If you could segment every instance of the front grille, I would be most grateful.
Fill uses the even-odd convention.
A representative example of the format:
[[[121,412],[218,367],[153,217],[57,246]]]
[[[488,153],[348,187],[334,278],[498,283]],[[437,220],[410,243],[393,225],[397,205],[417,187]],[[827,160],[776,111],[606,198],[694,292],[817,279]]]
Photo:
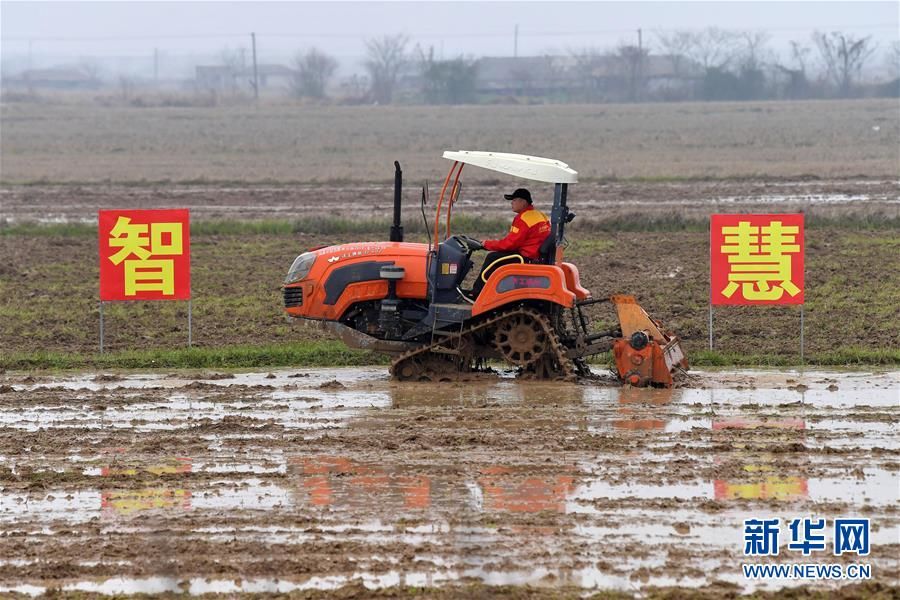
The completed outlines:
[[[283,287],[284,304],[285,308],[301,306],[303,302],[303,294],[302,287]]]

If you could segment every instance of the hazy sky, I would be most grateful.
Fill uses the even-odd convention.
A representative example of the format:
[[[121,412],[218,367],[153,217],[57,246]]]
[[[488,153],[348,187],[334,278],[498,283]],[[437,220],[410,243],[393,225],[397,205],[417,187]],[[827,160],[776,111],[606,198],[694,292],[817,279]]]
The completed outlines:
[[[5,57],[26,55],[30,49],[36,55],[71,56],[148,56],[156,48],[171,55],[204,52],[213,54],[224,48],[250,47],[249,32],[256,32],[261,63],[312,46],[341,57],[357,57],[364,54],[363,38],[401,32],[425,47],[433,45],[438,55],[513,55],[514,27],[519,25],[518,54],[533,55],[587,47],[607,48],[622,42],[636,43],[638,27],[644,30],[644,43],[653,49],[657,32],[714,26],[730,29],[761,29],[771,32],[771,48],[781,51],[791,39],[808,43],[812,30],[839,30],[873,36],[884,50],[897,38],[900,21],[898,2],[166,2],[28,2],[0,1],[2,51]]]

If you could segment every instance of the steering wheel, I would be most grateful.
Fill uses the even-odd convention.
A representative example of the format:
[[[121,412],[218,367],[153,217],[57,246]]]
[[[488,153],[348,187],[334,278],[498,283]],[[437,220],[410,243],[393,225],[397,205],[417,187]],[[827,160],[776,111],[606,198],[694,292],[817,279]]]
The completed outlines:
[[[468,236],[457,234],[450,237],[453,239],[470,254],[475,251],[484,249],[483,248],[482,242]]]

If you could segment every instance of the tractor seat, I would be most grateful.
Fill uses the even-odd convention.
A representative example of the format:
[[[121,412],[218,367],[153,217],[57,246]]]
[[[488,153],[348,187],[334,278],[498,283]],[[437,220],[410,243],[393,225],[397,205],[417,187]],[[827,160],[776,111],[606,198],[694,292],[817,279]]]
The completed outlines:
[[[543,241],[539,249],[539,261],[534,261],[543,264],[551,264],[555,256],[556,244],[555,246],[554,236],[551,234]]]

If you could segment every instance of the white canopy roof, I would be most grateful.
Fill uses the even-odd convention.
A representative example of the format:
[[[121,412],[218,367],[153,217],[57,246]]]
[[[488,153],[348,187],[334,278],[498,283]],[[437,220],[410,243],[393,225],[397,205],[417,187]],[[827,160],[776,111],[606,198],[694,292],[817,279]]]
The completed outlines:
[[[577,183],[577,172],[561,161],[539,157],[518,154],[475,151],[444,151],[443,157],[452,160],[507,174],[526,179],[552,183]]]

